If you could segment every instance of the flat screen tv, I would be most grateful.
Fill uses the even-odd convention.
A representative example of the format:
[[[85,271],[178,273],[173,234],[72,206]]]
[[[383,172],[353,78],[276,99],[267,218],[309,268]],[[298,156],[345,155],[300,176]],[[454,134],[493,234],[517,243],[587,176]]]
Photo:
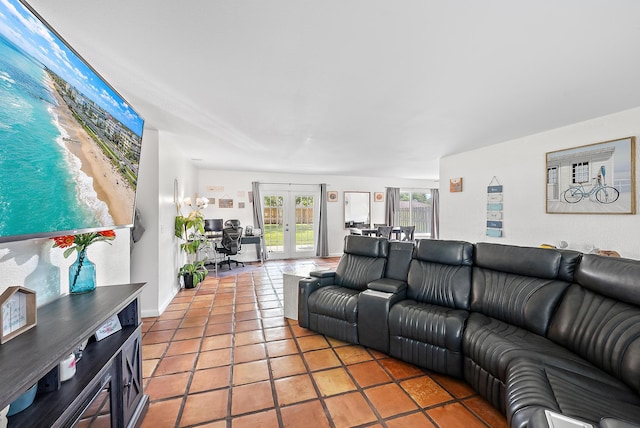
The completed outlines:
[[[0,0],[0,242],[126,227],[133,225],[137,181],[144,122],[138,113],[42,19],[28,4],[18,0]]]

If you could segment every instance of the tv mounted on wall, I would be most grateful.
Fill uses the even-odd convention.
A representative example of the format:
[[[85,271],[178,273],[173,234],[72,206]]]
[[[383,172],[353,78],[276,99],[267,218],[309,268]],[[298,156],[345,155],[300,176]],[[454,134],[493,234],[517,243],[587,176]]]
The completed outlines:
[[[126,227],[133,224],[137,181],[144,121],[135,110],[43,20],[28,4],[18,0],[0,0],[0,242]]]

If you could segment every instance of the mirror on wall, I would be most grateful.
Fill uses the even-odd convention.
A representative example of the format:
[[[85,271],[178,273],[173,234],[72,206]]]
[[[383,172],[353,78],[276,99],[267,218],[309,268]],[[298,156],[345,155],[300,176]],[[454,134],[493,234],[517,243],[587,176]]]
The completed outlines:
[[[345,228],[370,228],[370,192],[344,191],[344,218]]]

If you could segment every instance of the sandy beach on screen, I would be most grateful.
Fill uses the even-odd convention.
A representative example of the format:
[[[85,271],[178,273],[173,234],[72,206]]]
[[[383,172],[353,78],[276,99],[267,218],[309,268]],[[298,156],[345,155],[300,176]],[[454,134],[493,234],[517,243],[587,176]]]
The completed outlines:
[[[65,129],[68,134],[68,139],[64,141],[67,149],[81,160],[81,169],[84,173],[93,178],[93,186],[99,199],[107,204],[109,212],[115,224],[131,224],[135,196],[135,191],[122,177],[117,169],[77,121],[51,81],[52,89],[59,106],[55,108],[60,126]]]

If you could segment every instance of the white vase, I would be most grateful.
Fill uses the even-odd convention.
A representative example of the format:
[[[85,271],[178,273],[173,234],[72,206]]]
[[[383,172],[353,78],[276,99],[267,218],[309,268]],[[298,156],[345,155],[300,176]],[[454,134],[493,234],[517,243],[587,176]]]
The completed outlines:
[[[7,428],[8,421],[6,416],[9,410],[10,405],[7,405],[5,408],[0,410],[0,428]]]

